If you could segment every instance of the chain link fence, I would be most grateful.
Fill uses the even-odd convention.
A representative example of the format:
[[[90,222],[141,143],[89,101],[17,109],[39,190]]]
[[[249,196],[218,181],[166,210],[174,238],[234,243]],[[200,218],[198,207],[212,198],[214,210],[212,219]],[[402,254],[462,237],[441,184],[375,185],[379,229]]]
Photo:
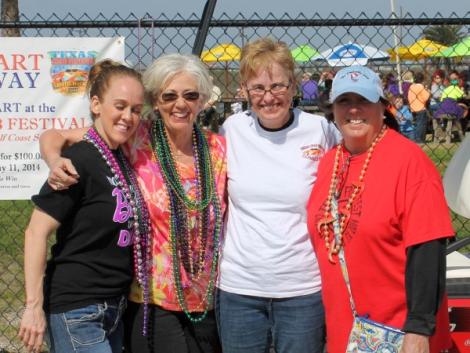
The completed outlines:
[[[217,57],[217,46],[231,44],[241,47],[247,42],[263,36],[268,36],[286,42],[292,50],[297,62],[299,83],[304,73],[316,79],[326,76],[337,68],[332,60],[327,60],[328,50],[341,45],[358,44],[369,47],[367,54],[376,58],[368,60],[367,65],[380,72],[384,78],[393,76],[399,85],[410,71],[424,73],[424,83],[430,86],[432,75],[437,69],[444,70],[442,74],[447,75],[454,69],[460,73],[461,84],[466,87],[468,95],[470,56],[452,56],[428,57],[429,46],[421,44],[421,54],[405,50],[405,54],[399,52],[398,47],[407,47],[425,37],[439,44],[451,45],[470,36],[470,12],[463,14],[455,14],[445,17],[439,14],[432,17],[424,15],[414,18],[408,14],[399,18],[395,15],[384,17],[379,14],[369,17],[363,14],[356,18],[348,14],[341,17],[333,15],[323,18],[316,14],[291,16],[286,14],[277,19],[270,15],[264,18],[255,13],[247,17],[241,14],[231,17],[224,13],[218,19],[212,19],[204,49],[211,50]],[[148,14],[140,19],[133,14],[123,17],[116,14],[109,18],[99,15],[93,18],[85,14],[77,17],[70,14],[61,19],[54,14],[46,17],[38,14],[30,19],[21,14],[19,22],[0,22],[0,29],[19,28],[22,37],[70,37],[125,37],[127,62],[141,71],[159,55],[173,52],[190,53],[201,21],[195,14],[186,19],[179,15],[170,18],[162,14],[155,18]],[[0,352],[23,352],[16,334],[24,298],[22,264],[23,235],[32,207],[29,201],[13,201],[0,201],[0,264],[2,269],[0,280]],[[221,97],[217,112],[222,118],[229,114],[233,103],[237,103],[242,98],[236,94],[240,84],[238,74],[239,65],[236,54],[226,58],[207,63],[213,75],[215,84],[221,88]],[[435,133],[430,117],[425,142],[420,144],[442,173],[459,144],[461,137],[450,130],[450,139],[441,141],[434,138]],[[470,221],[453,214],[454,226],[459,237],[470,235]],[[315,110],[315,105],[310,102],[303,108]],[[461,128],[467,130],[466,120],[462,120]],[[393,60],[397,53],[400,58]]]

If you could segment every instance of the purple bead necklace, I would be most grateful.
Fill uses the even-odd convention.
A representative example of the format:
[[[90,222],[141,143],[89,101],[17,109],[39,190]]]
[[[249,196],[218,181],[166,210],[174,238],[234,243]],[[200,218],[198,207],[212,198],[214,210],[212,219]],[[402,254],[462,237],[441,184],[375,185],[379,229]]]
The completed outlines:
[[[97,132],[95,128],[91,127],[84,136],[84,140],[94,145],[109,168],[112,174],[117,187],[122,191],[132,209],[130,222],[132,227],[133,250],[134,256],[134,271],[138,284],[143,288],[144,310],[144,314],[143,335],[146,336],[148,323],[148,306],[150,294],[149,281],[149,273],[151,257],[151,228],[148,208],[138,184],[135,174],[127,159],[120,148],[118,148],[115,155]]]

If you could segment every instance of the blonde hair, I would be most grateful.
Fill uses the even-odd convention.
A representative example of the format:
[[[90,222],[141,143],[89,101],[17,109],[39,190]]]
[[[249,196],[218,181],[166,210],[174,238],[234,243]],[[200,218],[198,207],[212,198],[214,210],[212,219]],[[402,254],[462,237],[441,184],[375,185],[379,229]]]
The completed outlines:
[[[271,72],[273,63],[279,64],[287,73],[293,84],[296,82],[295,75],[295,63],[290,51],[286,43],[280,41],[276,41],[266,37],[254,41],[244,46],[241,53],[240,72],[241,81],[243,84],[252,77],[256,76],[259,69],[266,69],[270,74]]]

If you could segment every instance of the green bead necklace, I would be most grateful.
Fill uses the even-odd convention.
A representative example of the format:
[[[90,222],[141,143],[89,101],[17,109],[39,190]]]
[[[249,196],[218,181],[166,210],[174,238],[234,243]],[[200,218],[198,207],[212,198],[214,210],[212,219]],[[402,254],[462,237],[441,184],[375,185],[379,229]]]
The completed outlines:
[[[181,183],[168,140],[166,132],[161,119],[157,119],[152,125],[152,141],[153,149],[162,165],[169,168],[162,168],[162,172],[164,173],[165,181],[168,181],[171,187],[175,191],[178,196],[190,210],[197,210],[199,211],[205,209],[210,202],[212,197],[213,187],[212,179],[213,179],[211,163],[204,163],[204,170],[203,172],[208,178],[204,184],[205,190],[204,189],[205,198],[198,202],[198,200],[193,200],[188,197]],[[195,124],[193,131],[193,135],[199,132],[199,136],[203,134]],[[161,141],[166,143],[156,143],[153,141]],[[193,143],[193,152],[195,147]]]
[[[216,188],[208,142],[204,135],[198,127],[194,125],[192,134],[194,162],[196,175],[196,196],[193,200],[186,194],[174,159],[162,119],[158,119],[152,123],[151,136],[152,149],[163,176],[170,202],[170,244],[172,255],[174,283],[178,303],[190,321],[196,323],[202,321],[207,315],[209,307],[213,300],[213,294],[218,261],[218,255],[222,218],[220,201],[216,192]],[[195,315],[188,310],[181,278],[181,266],[184,268],[190,281],[197,281],[204,270],[206,261],[211,261],[208,285],[202,298],[195,311],[203,313]],[[197,211],[197,220],[194,227],[197,237],[191,237],[191,225],[189,221],[190,211]],[[213,249],[207,249],[209,234],[212,239]],[[212,250],[212,259],[207,259],[206,250]],[[199,245],[199,249],[193,250],[193,242]],[[214,219],[214,226],[210,227],[210,218]]]

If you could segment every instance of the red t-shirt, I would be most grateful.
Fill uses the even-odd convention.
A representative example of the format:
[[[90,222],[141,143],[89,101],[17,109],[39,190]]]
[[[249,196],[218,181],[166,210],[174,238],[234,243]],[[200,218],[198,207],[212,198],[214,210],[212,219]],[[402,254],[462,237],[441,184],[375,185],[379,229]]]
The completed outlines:
[[[349,223],[343,235],[345,255],[356,309],[359,315],[369,315],[370,319],[399,328],[404,326],[407,314],[405,281],[406,247],[449,236],[454,234],[439,174],[432,162],[417,145],[389,128],[384,137],[376,146],[364,178],[364,190],[354,201]],[[323,214],[331,178],[336,148],[325,155],[320,164],[317,179],[308,204],[308,225],[319,263],[322,277],[322,292],[326,314],[328,353],[344,353],[351,328],[353,318],[347,290],[337,255],[335,265],[329,262],[323,236],[318,233],[317,225]],[[353,181],[357,181],[367,153],[351,157],[339,201],[339,208],[344,207],[350,195]],[[438,316],[435,338],[439,335],[438,343],[445,346],[449,341],[447,315],[447,307],[443,304],[441,308],[444,314]],[[340,158],[339,171],[349,154],[345,150],[344,159]]]

